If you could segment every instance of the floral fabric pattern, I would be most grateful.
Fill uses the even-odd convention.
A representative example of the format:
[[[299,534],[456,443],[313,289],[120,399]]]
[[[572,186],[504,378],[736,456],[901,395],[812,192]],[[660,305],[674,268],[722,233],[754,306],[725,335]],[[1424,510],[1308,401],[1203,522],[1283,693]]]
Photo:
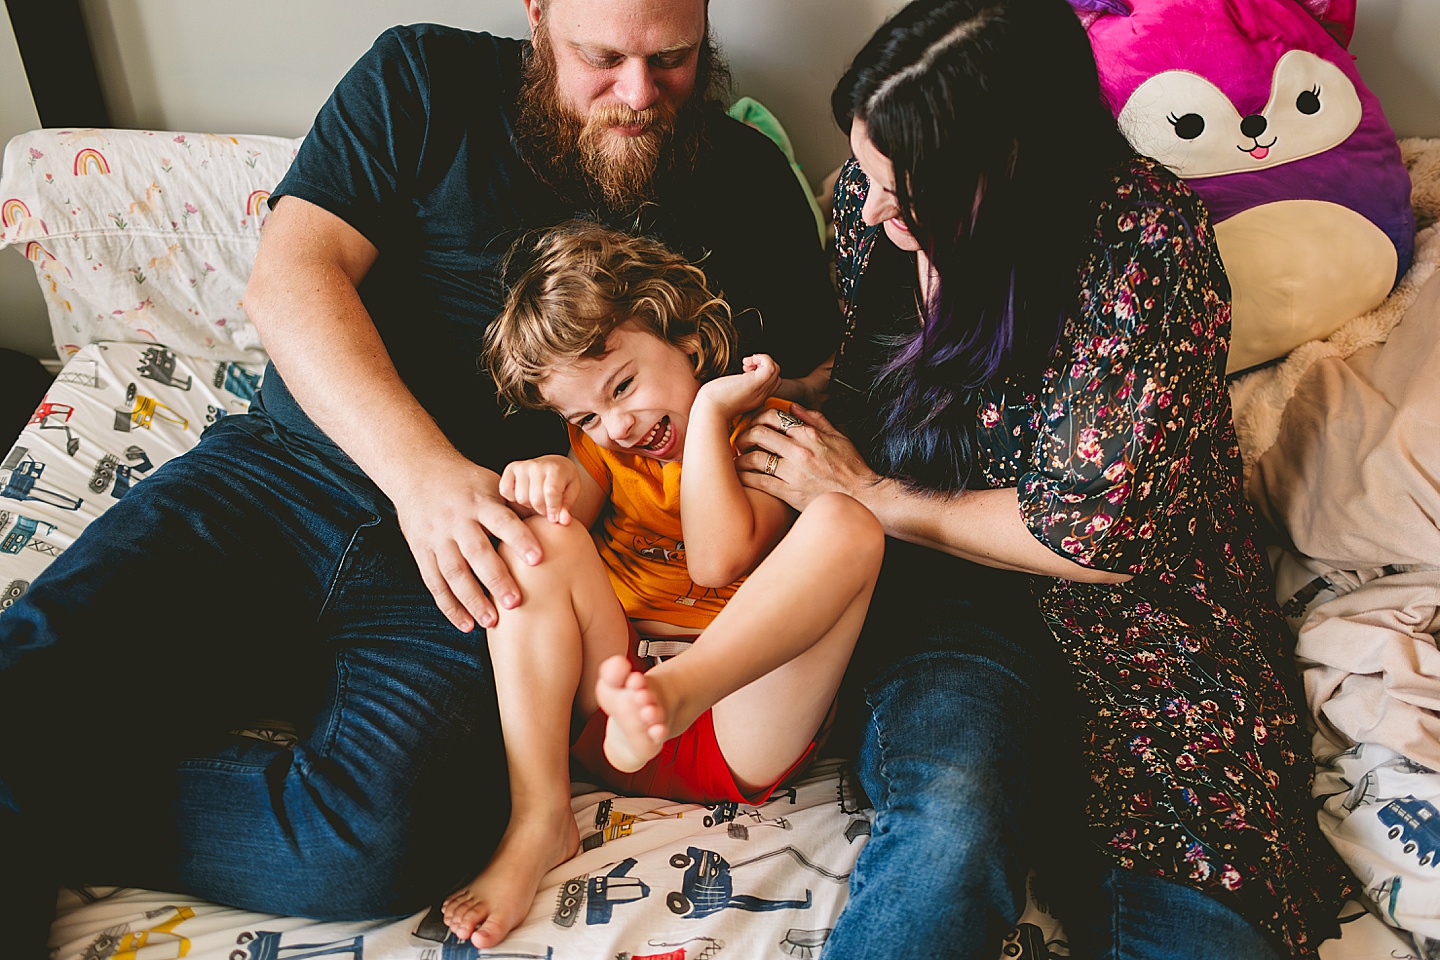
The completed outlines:
[[[1240,459],[1224,377],[1230,323],[1229,290],[1206,211],[1184,184],[1152,160],[1137,158],[1115,174],[1112,192],[1100,200],[1090,253],[1081,268],[1078,297],[1048,369],[1033,384],[1007,380],[982,393],[977,409],[980,467],[990,487],[1017,487],[1022,518],[1037,540],[1077,564],[1133,576],[1118,586],[1035,577],[1034,597],[1072,666],[1085,706],[1085,765],[1092,783],[1086,813],[1093,840],[1122,866],[1196,886],[1222,898],[1296,955],[1313,957],[1350,885],[1329,845],[1320,838],[1309,798],[1314,766],[1298,704],[1303,704],[1257,536],[1257,519],[1242,493]],[[836,185],[837,258],[848,344],[873,322],[854,308],[879,230],[865,227],[859,215],[868,184],[853,162]]]

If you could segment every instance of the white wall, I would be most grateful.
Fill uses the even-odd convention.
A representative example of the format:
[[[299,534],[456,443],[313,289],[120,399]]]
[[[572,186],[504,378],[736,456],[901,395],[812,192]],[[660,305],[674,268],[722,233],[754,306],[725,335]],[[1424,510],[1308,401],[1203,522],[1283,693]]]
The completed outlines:
[[[383,29],[398,22],[433,21],[515,37],[528,33],[521,0],[249,0],[241,4],[190,0],[84,0],[82,6],[97,48],[97,62],[116,125],[170,129],[302,135],[339,77]],[[846,146],[828,115],[828,95],[850,57],[900,0],[712,0],[710,16],[735,73],[737,93],[752,95],[773,109],[785,124],[812,179],[818,181],[846,156]]]
[[[521,0],[81,0],[114,124],[174,130],[302,135],[338,78],[384,28],[398,22],[435,21],[516,36],[526,33]],[[764,101],[784,121],[810,180],[817,183],[846,156],[846,146],[829,117],[828,94],[854,51],[902,0],[711,0],[711,18],[735,73],[737,91]],[[1440,0],[1362,0],[1352,50],[1363,75],[1380,98],[1399,136],[1440,136]],[[0,344],[41,356],[51,353],[42,304],[28,264],[9,253],[0,255]],[[37,126],[6,19],[0,29],[0,136]]]
[[[6,250],[0,252],[0,346],[39,357],[55,355],[45,315],[44,304],[32,264]],[[36,128],[39,122],[9,18],[0,15],[0,146],[19,133]]]
[[[1440,137],[1440,0],[1359,0],[1356,29],[1350,48],[1362,77],[1380,100],[1389,121],[1399,137]]]

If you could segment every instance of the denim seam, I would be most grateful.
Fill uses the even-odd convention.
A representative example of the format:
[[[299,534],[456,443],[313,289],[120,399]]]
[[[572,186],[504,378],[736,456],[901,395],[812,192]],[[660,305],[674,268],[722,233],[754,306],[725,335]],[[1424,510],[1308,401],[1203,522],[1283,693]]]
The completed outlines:
[[[891,807],[893,800],[893,780],[888,771],[888,762],[887,739],[884,732],[883,724],[880,720],[880,710],[875,697],[867,694],[866,700],[871,712],[871,721],[875,728],[879,755],[879,772],[884,781],[885,790],[884,803],[884,810],[888,811]],[[878,821],[881,811],[876,809],[876,818]]]
[[[317,622],[324,617],[350,565],[353,551],[358,540],[364,531],[377,525],[382,521],[378,515],[371,514],[369,520],[359,525],[354,531],[348,543],[343,551],[327,586],[324,599],[321,604],[316,618]]]
[[[327,726],[322,741],[318,746],[320,756],[329,757],[332,752],[346,708],[348,691],[348,663],[346,654],[343,650],[336,655],[336,686],[335,690],[336,702],[335,709],[331,711],[330,721]]]

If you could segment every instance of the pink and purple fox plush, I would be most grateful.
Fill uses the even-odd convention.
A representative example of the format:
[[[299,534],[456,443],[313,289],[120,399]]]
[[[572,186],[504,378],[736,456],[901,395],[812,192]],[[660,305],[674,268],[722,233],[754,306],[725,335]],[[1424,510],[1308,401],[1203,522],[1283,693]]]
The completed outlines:
[[[1324,336],[1380,303],[1409,265],[1415,237],[1409,181],[1393,134],[1375,97],[1365,86],[1344,46],[1353,28],[1356,0],[1070,0],[1088,29],[1104,91],[1125,134],[1138,151],[1164,163],[1185,180],[1207,205],[1233,290],[1233,329],[1229,369],[1232,373],[1280,357],[1303,342]]]

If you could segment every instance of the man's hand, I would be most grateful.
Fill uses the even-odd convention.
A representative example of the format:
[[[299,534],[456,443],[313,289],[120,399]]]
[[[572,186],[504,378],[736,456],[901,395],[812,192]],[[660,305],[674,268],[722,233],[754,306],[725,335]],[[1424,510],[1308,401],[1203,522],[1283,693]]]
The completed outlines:
[[[492,543],[492,537],[508,544],[531,566],[542,559],[541,547],[527,526],[499,493],[500,476],[457,455],[454,460],[441,464],[428,464],[424,471],[416,471],[401,498],[392,497],[402,531],[418,564],[423,580],[443,614],[457,629],[468,632],[476,623],[488,629],[498,621],[497,608],[511,609],[520,603],[520,590]]]
[[[571,509],[577,501],[581,487],[580,469],[568,457],[548,455],[536,459],[511,462],[502,473],[499,484],[499,494],[516,508],[520,516],[545,516],[551,523],[568,524],[572,518]]]
[[[697,402],[703,401],[712,404],[726,420],[745,412],[758,408],[773,394],[781,381],[778,366],[770,356],[762,354],[746,357],[743,362],[743,372],[709,381],[702,386],[697,397]]]

